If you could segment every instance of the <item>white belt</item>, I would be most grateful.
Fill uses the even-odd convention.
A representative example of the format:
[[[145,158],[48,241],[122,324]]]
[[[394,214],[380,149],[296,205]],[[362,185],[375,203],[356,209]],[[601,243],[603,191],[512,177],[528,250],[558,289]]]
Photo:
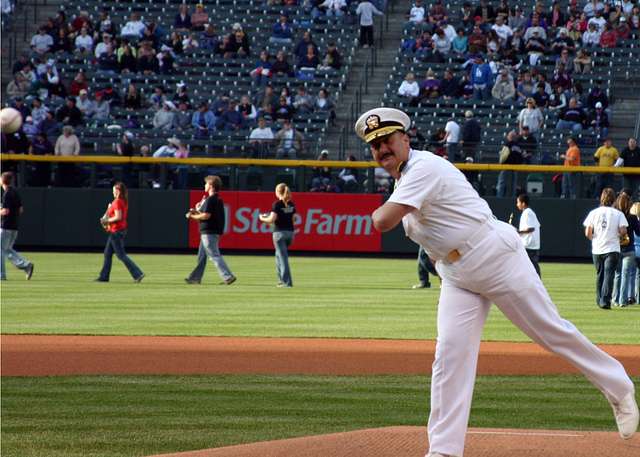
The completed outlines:
[[[459,247],[449,252],[443,260],[449,263],[453,263],[457,261],[472,249],[494,229],[494,218],[492,217],[486,221]]]

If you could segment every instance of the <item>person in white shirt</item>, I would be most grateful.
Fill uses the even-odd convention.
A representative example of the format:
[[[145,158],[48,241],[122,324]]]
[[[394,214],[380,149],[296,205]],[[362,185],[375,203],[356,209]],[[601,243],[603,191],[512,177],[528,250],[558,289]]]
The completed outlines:
[[[419,96],[420,90],[419,84],[415,81],[415,77],[413,73],[409,72],[401,84],[398,90],[398,95],[408,98],[413,99]]]
[[[376,8],[369,0],[361,0],[356,10],[356,15],[360,16],[360,44],[364,49],[374,45],[374,40],[373,15],[383,15],[383,13]]]
[[[422,4],[422,0],[416,0],[415,4],[413,5],[408,14],[409,18],[409,22],[416,24],[421,24],[424,22],[426,14],[426,9]]]
[[[591,23],[596,24],[597,28],[597,30],[601,33],[604,31],[606,23],[607,23],[606,19],[602,16],[600,12],[597,12],[595,16],[588,21],[588,25],[593,24]]]
[[[84,53],[90,53],[93,49],[93,39],[88,33],[87,29],[84,27],[82,27],[81,32],[75,39],[75,47],[77,52]]]
[[[50,35],[46,33],[46,29],[42,28],[38,30],[38,34],[34,35],[31,40],[30,45],[33,51],[39,55],[43,55],[49,52],[54,43],[53,39]]]
[[[601,33],[598,29],[598,25],[595,23],[590,23],[587,30],[583,33],[582,38],[582,42],[584,47],[599,46],[600,39]]]
[[[458,153],[460,137],[460,127],[458,123],[451,117],[445,125],[445,133],[444,142],[446,146],[447,150],[447,156],[449,161],[453,163],[457,161],[458,157]]]
[[[532,97],[526,99],[526,108],[522,109],[518,116],[519,130],[522,130],[524,126],[528,126],[531,134],[537,136],[544,122],[544,117],[541,111],[536,106],[536,102]]]
[[[140,38],[147,26],[142,22],[138,13],[133,12],[130,16],[130,21],[126,22],[121,31],[121,37],[125,38],[130,37]]]
[[[253,157],[261,158],[265,158],[269,156],[271,147],[273,145],[273,141],[275,137],[271,128],[266,124],[266,120],[261,116],[258,120],[258,126],[252,130],[249,136],[249,142],[251,146]]]
[[[344,16],[344,10],[346,9],[347,5],[345,0],[326,0],[318,6],[322,9],[326,9],[326,16],[331,17],[331,16],[340,17]]]
[[[540,223],[535,212],[529,206],[529,196],[526,194],[521,194],[517,197],[516,204],[517,208],[522,212],[519,223],[518,233],[519,233],[527,253],[538,276],[541,276],[539,265],[540,235]]]
[[[103,33],[103,41],[97,44],[95,48],[94,54],[96,58],[100,58],[100,56],[104,53],[106,53],[109,48],[113,46],[111,42],[111,35],[107,33]]]
[[[541,280],[536,274],[515,227],[496,219],[486,201],[479,196],[461,171],[448,161],[430,152],[410,149],[410,137],[406,133],[411,123],[408,115],[394,108],[376,108],[361,115],[355,125],[356,134],[369,145],[373,159],[396,180],[396,187],[389,199],[371,214],[375,230],[387,233],[402,222],[406,235],[429,253],[442,280],[437,313],[437,339],[431,386],[431,407],[428,427],[429,441],[428,457],[463,456],[482,330],[493,302],[510,320],[538,344],[566,359],[583,373],[602,392],[612,405],[621,437],[628,439],[635,433],[640,415],[635,398],[635,389],[622,364],[594,345],[569,322],[561,318]]]
[[[620,257],[620,237],[627,233],[628,222],[622,212],[612,207],[616,198],[615,191],[608,187],[603,189],[600,198],[600,206],[589,213],[583,223],[585,230],[585,235],[592,243],[592,252],[593,262],[596,269],[596,303],[602,309],[611,309],[614,276]]]
[[[491,28],[496,32],[500,39],[501,45],[505,45],[506,43],[513,34],[513,30],[509,26],[504,23],[504,19],[501,15],[496,18],[495,24]]]

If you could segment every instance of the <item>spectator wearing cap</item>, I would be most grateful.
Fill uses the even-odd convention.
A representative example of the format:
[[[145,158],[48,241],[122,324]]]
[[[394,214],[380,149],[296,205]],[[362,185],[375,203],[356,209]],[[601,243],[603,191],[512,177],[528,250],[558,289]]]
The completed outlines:
[[[31,39],[30,45],[33,52],[37,55],[44,55],[48,53],[51,49],[54,43],[53,38],[47,33],[45,28],[41,27],[38,31]]]
[[[293,35],[293,30],[291,26],[288,22],[288,16],[284,13],[279,16],[278,22],[272,27],[272,34],[269,40],[271,43],[288,45],[292,43]]]
[[[295,159],[303,154],[304,142],[304,137],[292,124],[290,119],[285,119],[281,130],[277,132],[276,137],[277,148],[276,151],[276,158],[279,159],[287,158],[291,159]]]
[[[94,102],[88,97],[88,93],[86,89],[82,89],[76,99],[76,106],[82,113],[85,118],[91,118],[94,114],[96,107]]]
[[[179,131],[184,131],[190,129],[192,125],[192,115],[189,110],[189,105],[184,101],[180,101],[178,104],[178,108],[176,112],[175,112],[173,128]]]
[[[594,158],[596,166],[613,167],[620,157],[620,153],[612,144],[612,140],[606,136],[603,141],[603,145],[598,148],[594,154]],[[594,197],[599,196],[604,188],[609,187],[613,187],[614,175],[609,173],[603,173],[596,176],[596,191]]]
[[[607,109],[609,105],[609,101],[607,96],[605,92],[602,88],[602,80],[596,80],[592,88],[587,97],[586,105],[587,109],[592,110],[596,110],[596,105],[599,101],[601,104],[603,109]]]
[[[153,118],[153,125],[155,129],[160,130],[171,130],[173,126],[175,114],[173,112],[176,108],[174,103],[170,101],[165,100],[162,105],[162,109],[158,110],[155,114]]]
[[[493,75],[489,64],[485,62],[483,56],[478,54],[474,58],[474,62],[471,68],[470,76],[474,91],[475,98],[479,100],[487,100],[490,98]]]
[[[541,83],[538,83],[536,92],[532,96],[536,103],[536,105],[541,111],[547,108],[549,101],[549,94],[546,93],[545,88],[545,84]]]
[[[615,166],[620,166],[625,168],[632,167],[640,167],[640,150],[636,139],[631,136],[628,140],[627,146],[621,151],[619,160],[616,162]],[[636,198],[640,197],[640,174],[623,174],[623,187],[631,190],[631,196]]]
[[[109,14],[109,8],[103,8],[99,13],[98,21],[95,28],[96,40],[100,34],[108,34],[112,37],[116,37],[118,26],[112,19]]]
[[[595,105],[595,109],[592,113],[589,120],[589,126],[592,131],[596,134],[597,138],[607,138],[610,125],[609,122],[608,115],[605,110],[602,102],[598,101]]]
[[[194,112],[191,120],[191,124],[194,129],[196,129],[196,137],[203,138],[209,137],[215,130],[217,118],[214,113],[210,110],[207,102],[202,102],[198,107],[197,111]]]
[[[534,31],[530,38],[526,40],[525,45],[525,51],[527,52],[529,65],[533,67],[539,65],[540,61],[547,50],[546,39],[541,36],[538,31]]]
[[[191,19],[191,14],[188,5],[184,3],[179,5],[179,11],[175,16],[173,26],[175,31],[181,32],[185,32],[191,30],[192,26]]]
[[[529,127],[525,125],[519,133],[518,144],[521,148],[522,152],[523,161],[528,164],[533,163],[541,163],[540,157],[538,157],[538,143],[535,137],[529,132]]]
[[[191,16],[191,31],[204,31],[204,25],[209,22],[209,17],[207,12],[206,12],[202,3],[198,3],[195,10]]]
[[[568,63],[568,54],[575,51],[576,46],[574,40],[568,35],[568,31],[565,27],[561,27],[558,31],[556,38],[553,41],[551,45],[551,50],[554,54],[562,56],[562,52],[566,50],[566,60],[565,64]]]
[[[468,42],[469,52],[475,55],[486,52],[487,48],[487,38],[481,28],[479,24],[475,24],[468,38]]]
[[[66,104],[59,108],[56,113],[56,117],[58,121],[66,125],[69,125],[74,127],[80,125],[83,121],[83,116],[81,111],[77,108],[76,103],[76,99],[70,96],[66,100]]]
[[[93,119],[97,121],[107,122],[110,118],[110,104],[105,98],[103,91],[97,91],[95,94],[95,109]]]
[[[528,127],[531,134],[536,136],[541,129],[544,121],[544,117],[533,98],[529,97],[526,101],[526,107],[520,111],[518,118],[519,130],[522,130],[524,126]]]
[[[581,162],[581,152],[574,137],[568,137],[567,142],[568,148],[565,153],[560,155],[560,158],[564,160],[564,167],[575,166],[580,166]],[[576,199],[577,194],[576,191],[576,183],[574,179],[576,174],[567,172],[562,174],[562,183],[561,198],[572,199]]]
[[[630,38],[632,32],[628,22],[625,16],[621,16],[618,21],[618,24],[614,28],[617,35],[621,40],[626,40]]]
[[[463,156],[466,158],[473,158],[475,162],[480,162],[481,158],[477,152],[479,144],[481,140],[482,132],[479,122],[475,119],[472,111],[468,110],[465,113],[465,121],[461,130],[461,140]]]
[[[504,103],[512,100],[515,98],[516,92],[514,84],[513,79],[506,68],[502,68],[499,73],[499,75],[491,91],[492,97]]]
[[[160,110],[167,99],[162,86],[159,85],[154,87],[154,91],[149,97],[148,101],[148,105],[154,110]]]
[[[102,33],[102,41],[97,44],[94,51],[95,58],[100,58],[103,53],[106,53],[108,48],[112,48],[113,44],[111,39],[111,35],[108,33]]]
[[[385,14],[380,11],[368,0],[361,0],[358,5],[355,12],[359,16],[360,32],[360,37],[359,42],[362,47],[367,48],[374,45],[374,34],[373,15],[379,15],[381,16]]]

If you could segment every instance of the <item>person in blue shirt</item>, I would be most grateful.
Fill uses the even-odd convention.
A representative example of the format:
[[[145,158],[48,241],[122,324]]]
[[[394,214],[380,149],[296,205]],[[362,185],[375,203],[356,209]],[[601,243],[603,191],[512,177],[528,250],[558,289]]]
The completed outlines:
[[[209,110],[207,102],[202,102],[199,106],[197,111],[193,113],[191,124],[196,131],[196,137],[208,137],[215,129],[217,119],[213,112]]]
[[[288,16],[284,13],[280,15],[279,21],[273,26],[272,32],[272,36],[270,38],[270,43],[281,44],[292,44],[293,32],[291,25],[288,22]]]
[[[491,97],[491,90],[493,79],[492,71],[489,64],[485,62],[484,57],[479,54],[475,56],[471,69],[470,79],[474,89],[474,95],[476,99],[483,100],[489,100]]]

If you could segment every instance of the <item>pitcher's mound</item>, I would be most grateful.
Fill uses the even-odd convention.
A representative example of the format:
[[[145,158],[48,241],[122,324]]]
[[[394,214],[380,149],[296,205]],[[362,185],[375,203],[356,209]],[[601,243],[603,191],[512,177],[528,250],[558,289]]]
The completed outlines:
[[[212,449],[171,454],[163,454],[162,457],[424,457],[427,447],[426,429],[422,427],[389,427],[350,432],[263,442]],[[469,429],[466,441],[465,457],[593,457],[600,456],[633,457],[640,456],[640,437],[625,441],[620,439],[616,432],[586,432],[530,430]]]

